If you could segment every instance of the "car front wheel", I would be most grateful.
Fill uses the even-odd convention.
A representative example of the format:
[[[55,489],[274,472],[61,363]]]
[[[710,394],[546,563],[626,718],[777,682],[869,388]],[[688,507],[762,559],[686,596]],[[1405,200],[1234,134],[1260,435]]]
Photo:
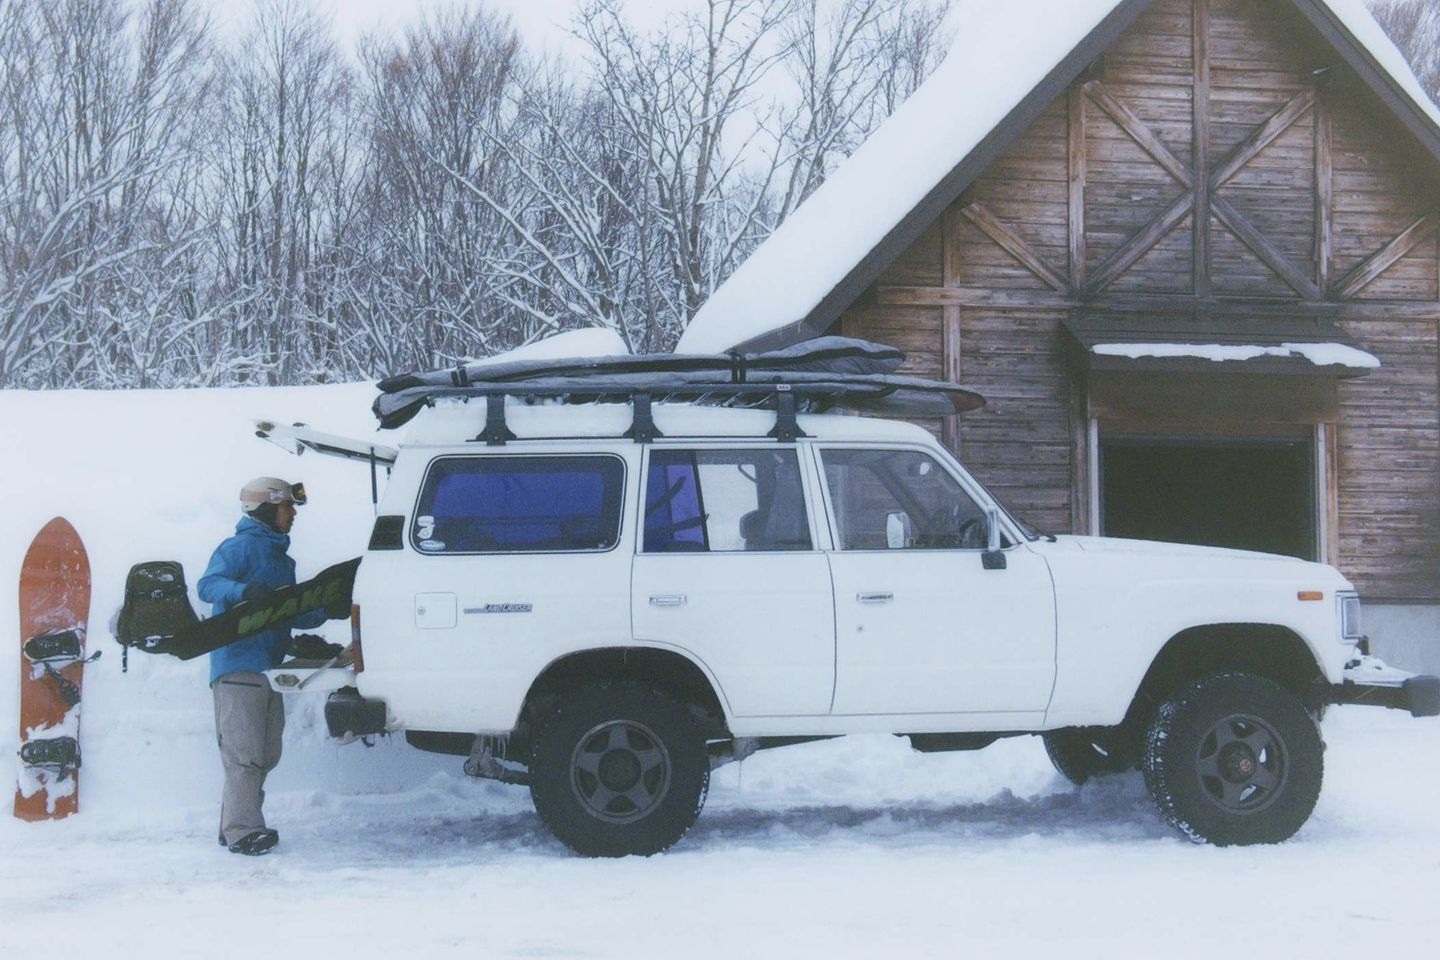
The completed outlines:
[[[1323,745],[1317,725],[1295,694],[1271,680],[1248,674],[1217,674],[1189,684],[1162,705],[1149,729],[1142,766],[1149,790],[1166,818],[1193,840],[1224,846],[1283,842],[1296,833],[1309,817],[1317,801],[1323,775]]]

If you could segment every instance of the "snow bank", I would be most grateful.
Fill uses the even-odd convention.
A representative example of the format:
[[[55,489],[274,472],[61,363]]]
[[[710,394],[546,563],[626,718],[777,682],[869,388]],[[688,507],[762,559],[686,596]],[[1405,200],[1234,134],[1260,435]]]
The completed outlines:
[[[310,500],[297,519],[292,550],[301,578],[364,550],[372,521],[368,468],[311,454],[298,459],[253,436],[250,418],[306,422],[319,429],[356,437],[395,438],[377,433],[368,407],[376,391],[370,383],[310,388],[95,392],[0,392],[0,421],[5,422],[11,456],[3,480],[3,536],[0,545],[0,623],[17,624],[16,585],[23,555],[32,537],[51,516],[66,516],[84,539],[94,573],[88,649],[103,651],[102,659],[86,668],[81,729],[85,763],[81,778],[82,818],[126,817],[155,808],[209,806],[219,798],[220,775],[205,657],[188,663],[132,652],[129,673],[121,674],[121,651],[108,627],[122,600],[125,575],[132,563],[171,558],[183,562],[195,604],[194,585],[215,546],[231,532],[240,515],[237,496],[242,483],[261,474],[305,481]],[[325,735],[317,699],[292,710],[283,764],[272,782],[277,789],[392,790],[405,788],[443,767],[437,760],[394,743],[371,749],[334,747]],[[18,651],[0,658],[0,718],[18,715]],[[0,736],[0,752],[13,757],[19,735],[12,721]],[[332,621],[325,630],[334,640],[345,640],[349,625]]]

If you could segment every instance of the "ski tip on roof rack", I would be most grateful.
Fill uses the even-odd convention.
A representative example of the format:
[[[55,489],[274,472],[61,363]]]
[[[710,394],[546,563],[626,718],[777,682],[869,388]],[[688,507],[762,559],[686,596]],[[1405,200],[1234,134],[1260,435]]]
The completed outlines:
[[[896,372],[906,357],[894,347],[844,337],[824,337],[775,351],[749,354],[689,355],[666,354],[476,363],[425,373],[413,373],[381,380],[374,411],[383,428],[396,428],[410,421],[419,411],[441,399],[488,398],[487,431],[503,439],[503,403],[507,397],[530,403],[627,403],[648,406],[654,402],[773,409],[784,419],[800,413],[821,413],[835,408],[897,416],[940,417],[972,411],[985,405],[980,393],[957,383],[906,376]]]

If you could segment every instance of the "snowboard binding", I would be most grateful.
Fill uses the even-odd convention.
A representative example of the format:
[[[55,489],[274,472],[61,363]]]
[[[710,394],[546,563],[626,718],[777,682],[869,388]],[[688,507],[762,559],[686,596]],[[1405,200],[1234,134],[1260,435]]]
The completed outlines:
[[[85,631],[81,628],[52,631],[27,639],[22,649],[24,656],[33,663],[47,664],[61,662],[68,662],[80,659],[85,644]]]
[[[55,737],[29,740],[21,744],[19,752],[21,762],[28,767],[64,772],[78,768],[81,762],[78,739],[68,736]]]

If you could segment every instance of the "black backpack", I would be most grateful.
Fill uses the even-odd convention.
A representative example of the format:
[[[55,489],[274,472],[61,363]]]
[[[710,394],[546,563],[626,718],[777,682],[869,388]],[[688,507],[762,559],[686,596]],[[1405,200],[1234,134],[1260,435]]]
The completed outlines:
[[[127,576],[123,605],[116,624],[116,638],[123,645],[154,653],[168,653],[169,640],[200,621],[190,602],[182,565],[173,561],[150,561],[134,565]]]

